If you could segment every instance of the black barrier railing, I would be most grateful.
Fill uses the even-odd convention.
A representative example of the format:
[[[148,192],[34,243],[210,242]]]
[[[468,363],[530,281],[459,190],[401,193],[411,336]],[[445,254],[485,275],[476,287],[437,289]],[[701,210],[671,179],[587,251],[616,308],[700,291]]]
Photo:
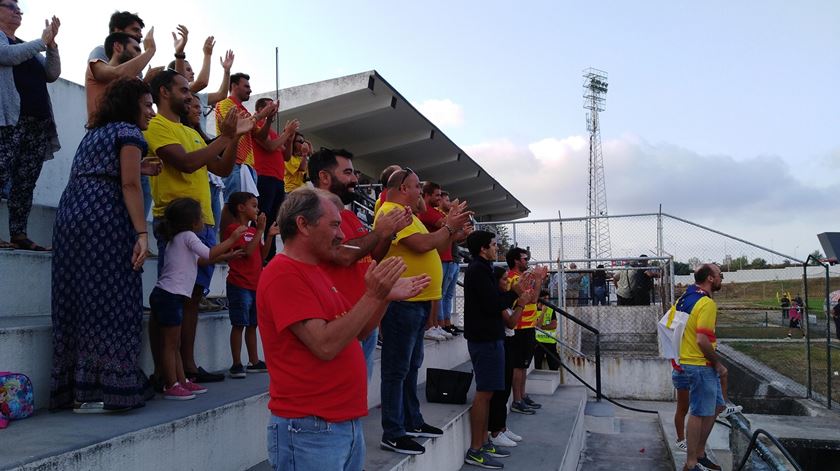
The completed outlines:
[[[729,417],[729,420],[732,425],[730,428],[739,432],[750,438],[749,444],[740,462],[740,465],[733,471],[741,471],[752,453],[756,452],[763,461],[774,469],[780,471],[790,469],[774,455],[766,445],[758,441],[758,437],[763,435],[775,445],[785,458],[793,467],[797,471],[802,471],[802,468],[789,452],[775,436],[763,429],[750,430],[749,425],[743,417],[736,414]]]
[[[602,397],[601,357],[600,350],[600,331],[590,325],[567,312],[544,297],[540,302],[551,309],[557,314],[562,316],[594,334],[595,340],[594,344],[595,352],[595,380],[596,384],[593,390],[596,394],[596,400],[600,401]],[[576,374],[569,369],[558,357],[562,366],[573,375],[582,383],[588,386],[589,385]],[[549,333],[550,337],[555,337]],[[537,329],[545,333],[547,332]]]

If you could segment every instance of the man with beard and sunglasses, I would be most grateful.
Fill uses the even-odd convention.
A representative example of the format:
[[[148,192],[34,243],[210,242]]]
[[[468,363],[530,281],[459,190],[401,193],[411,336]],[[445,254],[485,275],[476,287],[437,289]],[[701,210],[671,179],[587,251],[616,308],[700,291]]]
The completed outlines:
[[[208,145],[195,129],[181,123],[181,116],[187,114],[193,99],[186,78],[172,70],[165,70],[154,77],[151,84],[152,94],[158,113],[150,122],[144,136],[148,144],[149,155],[158,157],[164,164],[161,174],[152,178],[153,215],[156,219],[162,217],[167,206],[174,199],[188,197],[197,200],[201,205],[204,228],[197,233],[202,242],[209,247],[216,245],[215,221],[211,204],[208,170],[221,176],[230,174],[236,159],[237,144],[242,136],[250,132],[254,125],[254,120],[234,109],[229,112],[219,124],[220,135]],[[199,300],[209,288],[214,266],[199,266],[192,297],[184,302],[181,336],[181,356],[186,377],[199,383],[223,380],[223,376],[211,374],[196,365],[194,354],[194,347]],[[165,241],[158,237],[158,271],[164,266]],[[158,327],[151,321],[150,326],[150,336],[154,347]]]
[[[345,208],[340,212],[341,220],[341,228],[344,238],[335,252],[335,259],[330,263],[324,263],[320,266],[329,276],[339,291],[353,304],[357,302],[365,292],[364,275],[373,260],[380,261],[387,252],[391,241],[396,234],[411,223],[411,212],[407,210],[391,212],[379,222],[373,231],[368,231],[352,210]],[[350,205],[355,199],[355,187],[358,182],[352,162],[353,154],[346,150],[323,148],[310,157],[308,164],[308,172],[315,187],[332,193],[339,197],[344,205]],[[373,367],[373,358],[378,336],[377,327],[361,342],[367,368],[368,380],[371,376]]]

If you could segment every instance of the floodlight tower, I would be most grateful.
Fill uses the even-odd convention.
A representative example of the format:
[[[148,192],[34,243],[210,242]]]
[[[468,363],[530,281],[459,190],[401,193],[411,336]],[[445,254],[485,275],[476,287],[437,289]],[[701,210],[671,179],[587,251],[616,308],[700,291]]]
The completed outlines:
[[[588,221],[586,229],[586,258],[609,258],[611,254],[611,249],[609,229],[609,219],[602,217],[607,215],[607,201],[603,160],[601,148],[599,113],[605,110],[605,97],[608,87],[607,72],[589,67],[583,72],[584,82],[584,108],[588,110],[587,117],[587,129],[589,133],[589,152]]]

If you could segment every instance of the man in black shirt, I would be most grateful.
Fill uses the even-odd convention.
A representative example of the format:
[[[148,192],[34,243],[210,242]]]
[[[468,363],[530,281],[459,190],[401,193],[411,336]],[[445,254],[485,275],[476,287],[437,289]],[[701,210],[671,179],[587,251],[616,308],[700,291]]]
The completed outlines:
[[[521,291],[518,285],[510,292],[502,292],[493,274],[493,263],[497,255],[495,234],[485,231],[474,231],[467,239],[466,243],[473,260],[465,270],[464,285],[464,335],[467,341],[476,381],[476,393],[470,413],[470,420],[472,436],[471,445],[465,456],[465,463],[496,469],[504,466],[493,458],[509,456],[509,452],[500,449],[488,441],[488,419],[489,405],[494,391],[504,390],[504,366],[505,362],[504,343],[504,325],[503,311],[513,306],[515,314],[520,314],[526,304],[536,302],[534,290]],[[527,286],[529,275],[522,275],[520,285]]]

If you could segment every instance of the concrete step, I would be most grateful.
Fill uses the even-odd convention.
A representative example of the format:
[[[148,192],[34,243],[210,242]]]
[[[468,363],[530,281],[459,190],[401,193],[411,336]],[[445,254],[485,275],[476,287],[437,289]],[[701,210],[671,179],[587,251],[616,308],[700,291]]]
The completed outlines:
[[[10,317],[25,317],[41,315],[48,315],[51,311],[51,279],[52,253],[24,251],[20,250],[1,250],[0,255],[0,272],[3,280],[0,284],[0,319]],[[146,259],[142,275],[143,293],[143,303],[148,307],[148,298],[157,280],[157,258]],[[212,297],[225,296],[225,283],[228,271],[227,263],[218,263],[215,269],[208,296]]]
[[[52,332],[50,316],[37,316],[6,318],[0,318],[0,364],[6,370],[26,374],[32,380],[35,391],[36,407],[47,407],[49,400],[50,374],[52,362]],[[196,338],[195,354],[200,365],[209,371],[227,370],[231,364],[229,341],[230,327],[229,317],[226,310],[212,313],[200,313]],[[144,321],[143,343],[140,361],[141,368],[149,375],[153,369],[153,364],[148,344],[148,317]],[[257,344],[262,358],[261,344]]]
[[[670,471],[674,469],[669,459],[668,447],[662,435],[657,417],[643,416],[639,415],[632,417],[614,417],[615,429],[611,431],[587,431],[585,446],[581,453],[579,471],[602,471],[618,469],[626,469],[652,471]]]
[[[148,469],[182,469],[241,470],[250,468],[265,460],[265,426],[268,420],[267,399],[268,374],[251,374],[244,380],[227,378],[224,382],[207,384],[209,392],[191,401],[152,400],[143,408],[126,413],[110,415],[79,415],[68,412],[49,413],[42,408],[30,419],[13,422],[9,427],[15,440],[0,447],[0,469],[49,470],[118,469],[122,471]],[[216,370],[228,369],[230,363],[228,342],[229,324],[226,312],[200,315],[198,343],[204,338],[204,346],[197,345],[197,355],[206,368]],[[425,341],[425,366],[450,369],[467,361],[466,341],[459,337],[448,341]],[[34,367],[34,373],[15,369],[31,376],[36,392],[36,402],[42,406],[48,401],[49,381],[49,364]],[[376,351],[376,367],[369,386],[368,403],[375,412],[380,402],[380,352]],[[19,330],[48,332],[48,321],[42,317],[29,319]],[[7,342],[0,342],[0,365],[12,357],[4,349]],[[147,372],[151,368],[149,352],[144,349],[142,366]],[[38,352],[34,355],[50,361],[51,347],[48,341],[46,352]],[[218,358],[203,360],[214,352],[218,352]],[[52,439],[47,443],[41,438],[45,432]],[[422,367],[420,377],[424,382],[426,369]],[[203,441],[198,437],[213,437]],[[30,354],[35,350],[21,350]]]
[[[173,470],[242,470],[253,466],[265,459],[265,436],[268,419],[268,374],[253,374],[242,380],[228,379],[221,383],[208,384],[209,392],[190,401],[169,401],[158,399],[148,401],[145,407],[119,414],[81,415],[66,411],[54,413],[39,411],[31,418],[13,422],[3,433],[3,446],[0,450],[0,470],[67,471],[96,470],[144,471],[150,469]]]
[[[673,400],[673,386],[671,378],[672,369],[668,361],[657,356],[625,352],[620,354],[608,355],[602,355],[601,360],[602,393],[613,399],[625,399],[659,401]],[[596,371],[594,357],[583,358],[564,349],[561,353],[562,361],[573,371],[591,385],[596,385]],[[580,384],[571,374],[562,375],[565,384]],[[590,396],[595,396],[591,391]]]
[[[541,370],[533,369],[528,374],[526,385],[526,394],[544,395],[548,396],[553,395],[560,384],[560,375],[559,371]]]

